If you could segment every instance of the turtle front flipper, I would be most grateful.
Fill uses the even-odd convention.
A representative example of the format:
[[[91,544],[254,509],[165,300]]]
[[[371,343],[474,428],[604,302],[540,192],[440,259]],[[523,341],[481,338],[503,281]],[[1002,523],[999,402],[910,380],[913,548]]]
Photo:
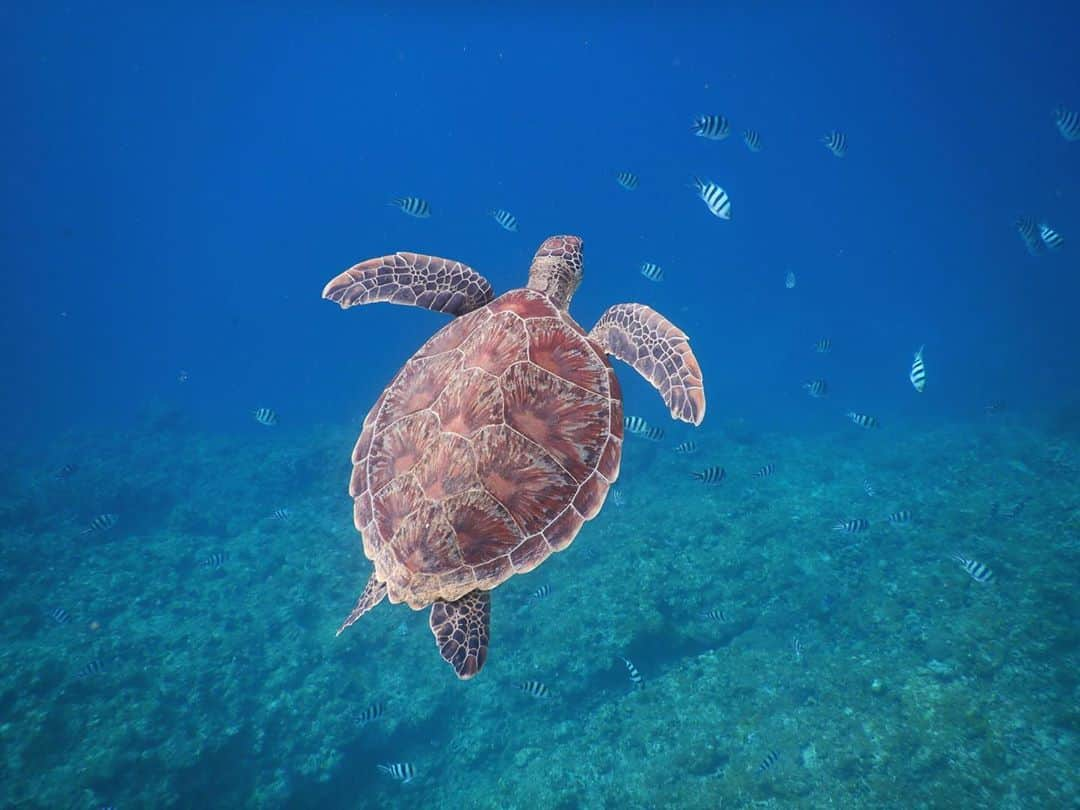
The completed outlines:
[[[699,425],[704,417],[706,404],[700,367],[690,347],[687,335],[657,312],[643,304],[620,304],[607,309],[589,335],[607,353],[627,363],[652,383],[661,395],[674,418]]]
[[[481,275],[468,266],[456,261],[408,252],[399,252],[394,254],[360,262],[332,279],[323,290],[322,297],[337,303],[344,309],[360,304],[386,302],[420,307],[457,316],[467,313],[485,305],[494,298],[492,285]]]
[[[460,679],[469,679],[476,675],[483,666],[486,660],[490,635],[490,593],[486,591],[473,591],[453,602],[435,602],[431,608],[429,623],[442,656],[454,669]]]
[[[385,597],[387,590],[385,582],[380,582],[373,572],[354,608],[335,635],[340,635],[343,631],[354,623],[363,615],[377,605]]]

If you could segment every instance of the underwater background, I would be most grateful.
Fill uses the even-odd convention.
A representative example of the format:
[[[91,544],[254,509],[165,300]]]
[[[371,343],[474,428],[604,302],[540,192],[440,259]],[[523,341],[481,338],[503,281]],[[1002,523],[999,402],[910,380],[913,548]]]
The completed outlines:
[[[1080,8],[1068,3],[757,4],[687,4],[6,4],[0,9],[3,301],[0,347],[0,808],[256,808],[1079,807],[1080,521],[1080,194]],[[364,416],[397,370],[447,316],[383,304],[345,312],[319,297],[325,282],[359,260],[405,250],[462,260],[502,292],[523,285],[536,246],[559,232],[583,237],[586,275],[570,312],[588,330],[610,304],[639,300],[685,329],[703,370],[709,410],[700,429],[673,422],[650,384],[616,361],[626,412],[665,432],[657,441],[628,431],[617,493],[567,550],[493,591],[491,655],[475,680],[459,682],[434,647],[426,613],[387,603],[335,638],[371,570],[351,521],[350,454]],[[715,216],[693,190],[694,176],[720,184],[731,202],[730,220]],[[696,137],[691,126],[703,114],[731,123],[727,138]],[[428,204],[431,216],[418,219],[387,203],[410,196]],[[690,476],[711,466],[726,471],[716,486]],[[926,390],[910,379],[921,346]],[[488,212],[502,209],[518,223],[510,232]],[[659,283],[640,273],[646,261],[664,268]],[[822,140],[840,133],[842,157]]]

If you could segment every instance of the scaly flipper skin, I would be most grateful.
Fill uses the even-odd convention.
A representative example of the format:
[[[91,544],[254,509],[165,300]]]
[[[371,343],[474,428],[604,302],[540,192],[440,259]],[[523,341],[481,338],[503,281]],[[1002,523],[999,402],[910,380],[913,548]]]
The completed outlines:
[[[697,425],[703,421],[706,404],[700,367],[690,347],[687,336],[659,313],[642,304],[620,304],[607,309],[588,336],[609,354],[627,363],[652,383],[659,392],[674,418]]]
[[[367,260],[357,264],[332,279],[323,290],[322,297],[337,303],[344,309],[360,304],[386,302],[420,307],[457,316],[470,312],[487,304],[495,297],[492,286],[485,278],[468,266],[452,260],[408,252],[399,253]]]
[[[369,579],[353,610],[338,630],[336,635],[340,635],[343,631],[357,621],[360,617],[378,604],[385,597],[387,589],[385,583],[378,581],[373,573]]]
[[[431,608],[429,623],[442,656],[454,669],[460,679],[470,679],[480,671],[486,660],[490,635],[490,593],[486,591],[472,591],[454,602],[435,602]]]

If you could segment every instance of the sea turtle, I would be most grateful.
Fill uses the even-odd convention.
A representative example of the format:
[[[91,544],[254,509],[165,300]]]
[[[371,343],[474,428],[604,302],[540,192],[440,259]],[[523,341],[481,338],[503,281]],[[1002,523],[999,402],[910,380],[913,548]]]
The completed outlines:
[[[360,262],[331,280],[322,295],[344,308],[381,301],[418,306],[456,316],[421,347],[391,381],[365,419],[354,451],[349,491],[354,500],[354,522],[374,571],[338,634],[385,598],[418,609],[431,606],[429,624],[443,657],[463,680],[475,676],[485,663],[489,641],[490,591],[515,574],[527,572],[570,544],[585,521],[597,515],[620,469],[623,423],[620,388],[607,354],[629,363],[657,388],[674,418],[700,425],[706,409],[702,375],[684,332],[642,303],[611,306],[588,334],[572,319],[567,307],[583,276],[582,240],[575,236],[552,236],[541,245],[532,262],[527,286],[495,297],[491,283],[470,267],[452,260],[404,252]]]

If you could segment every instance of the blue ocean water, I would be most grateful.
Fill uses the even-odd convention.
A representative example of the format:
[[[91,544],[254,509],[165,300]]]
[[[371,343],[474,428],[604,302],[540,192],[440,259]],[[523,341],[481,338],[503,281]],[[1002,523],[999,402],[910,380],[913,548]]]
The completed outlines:
[[[226,7],[24,4],[0,8],[5,171],[0,401],[3,673],[0,677],[0,807],[742,807],[1076,807],[1077,533],[1080,528],[1080,326],[1077,322],[1080,148],[1055,126],[1055,108],[1080,111],[1076,6],[992,4],[736,4],[713,10],[655,4],[245,4]],[[344,312],[319,297],[326,281],[359,260],[405,250],[457,259],[484,273],[499,293],[524,285],[533,252],[552,233],[583,237],[586,275],[570,311],[587,330],[612,303],[647,302],[687,332],[704,374],[709,410],[700,429],[674,423],[651,385],[618,362],[625,410],[667,430],[662,443],[627,437],[619,494],[564,553],[494,591],[492,655],[478,679],[460,684],[437,654],[423,614],[387,603],[334,639],[368,575],[347,496],[350,453],[365,414],[403,363],[447,316],[383,304]],[[1023,216],[1053,227],[1065,244],[1030,256],[1015,224]],[[731,199],[731,220],[713,217],[690,186],[695,175],[720,183]],[[723,114],[733,131],[720,142],[693,136],[691,122],[700,114]],[[429,202],[431,218],[411,218],[387,202],[410,195]],[[686,474],[713,464],[726,468],[723,484],[704,488]],[[913,391],[908,370],[925,345],[926,391]],[[419,776],[402,785],[376,765],[410,762]],[[992,584],[970,577],[952,553],[992,568]],[[834,158],[820,140],[834,130],[847,137],[847,155]],[[540,680],[551,694],[537,701],[513,686]],[[521,223],[508,233],[487,212],[502,207]],[[828,397],[808,397],[803,382],[827,379]],[[869,519],[868,532],[833,532],[849,519]],[[882,427],[863,431],[846,412],[872,415]],[[646,260],[665,268],[660,284],[639,274]],[[761,133],[760,153],[742,144],[745,128]],[[272,408],[277,425],[256,424],[253,409]],[[693,458],[671,452],[688,438],[701,445]],[[634,192],[617,186],[619,170],[640,178]],[[383,702],[386,711],[365,723],[356,714]],[[645,681],[636,687],[621,659],[631,659]],[[83,534],[103,514],[116,524]],[[885,518],[910,509],[910,526]]]

